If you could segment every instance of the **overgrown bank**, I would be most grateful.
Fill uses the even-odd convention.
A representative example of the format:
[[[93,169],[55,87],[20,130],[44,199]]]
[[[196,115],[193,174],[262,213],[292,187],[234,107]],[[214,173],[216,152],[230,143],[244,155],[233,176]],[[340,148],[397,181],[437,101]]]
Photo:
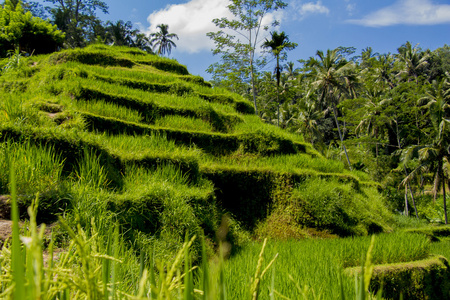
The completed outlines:
[[[16,173],[17,193],[22,215],[26,216],[26,209],[39,192],[38,222],[52,223],[61,215],[65,219],[54,232],[54,240],[64,246],[74,241],[69,228],[78,228],[79,235],[85,235],[87,244],[91,236],[100,236],[93,249],[111,254],[112,224],[118,224],[123,240],[120,257],[147,255],[161,261],[170,261],[182,247],[185,238],[198,237],[191,245],[189,259],[198,264],[201,260],[202,239],[206,244],[206,252],[213,255],[221,241],[231,243],[233,252],[254,236],[280,239],[333,236],[361,236],[393,230],[394,218],[378,190],[379,186],[362,172],[347,170],[341,162],[325,159],[298,135],[264,123],[252,113],[252,104],[241,97],[221,89],[213,89],[199,77],[189,75],[185,68],[176,62],[125,48],[94,45],[84,49],[70,50],[44,56],[22,58],[17,67],[3,72],[0,77],[1,112],[0,117],[0,194],[11,194],[10,167],[14,166]],[[224,214],[229,216],[227,236],[218,238]],[[129,272],[140,264],[130,259]],[[141,277],[132,278],[132,286],[138,286]]]

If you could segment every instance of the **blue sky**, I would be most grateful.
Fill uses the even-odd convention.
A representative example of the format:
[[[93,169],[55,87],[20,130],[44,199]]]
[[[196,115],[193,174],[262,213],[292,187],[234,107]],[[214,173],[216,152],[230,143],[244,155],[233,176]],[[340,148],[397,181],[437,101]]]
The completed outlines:
[[[299,46],[288,54],[288,60],[295,62],[315,55],[317,50],[333,49],[339,46],[356,47],[358,53],[369,45],[377,53],[395,53],[397,48],[409,40],[414,45],[418,43],[421,48],[433,50],[446,44],[450,44],[450,0],[328,0],[285,0],[288,4],[287,8],[270,16],[279,20],[281,24],[277,30],[286,32],[292,42],[296,42]],[[157,24],[164,23],[169,25],[170,32],[177,33],[180,39],[176,41],[177,47],[170,56],[187,66],[191,74],[200,75],[207,79],[211,76],[204,71],[210,64],[217,62],[220,58],[211,54],[212,42],[206,37],[206,33],[217,30],[211,19],[228,15],[227,6],[230,0],[105,0],[109,7],[109,15],[101,16],[102,19],[131,21],[135,27],[146,33],[154,32]]]

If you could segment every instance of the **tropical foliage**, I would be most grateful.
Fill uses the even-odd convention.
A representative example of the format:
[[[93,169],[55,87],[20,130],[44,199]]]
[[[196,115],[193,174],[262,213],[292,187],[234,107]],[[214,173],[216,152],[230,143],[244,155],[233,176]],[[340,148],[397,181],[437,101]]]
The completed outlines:
[[[164,55],[165,54],[170,55],[172,48],[176,48],[176,44],[171,40],[174,39],[179,39],[177,35],[173,33],[169,33],[169,26],[166,24],[160,24],[156,26],[159,30],[159,31],[150,35],[151,39],[151,44],[153,44],[153,50],[157,52],[156,53],[160,55]]]
[[[269,30],[269,24],[264,24],[265,17],[268,13],[282,9],[288,5],[282,1],[268,0],[249,1],[251,0],[233,0],[228,8],[233,16],[232,20],[226,17],[214,19],[213,22],[220,30],[216,32],[211,32],[207,34],[214,42],[216,48],[212,51],[214,55],[221,55],[221,62],[212,64],[207,71],[213,75],[213,80],[216,84],[230,88],[235,92],[241,93],[246,89],[246,85],[250,86],[252,98],[254,104],[255,112],[258,113],[258,108],[256,100],[256,83],[258,70],[266,63],[263,57],[258,57],[258,49],[261,45],[261,36],[263,32]],[[278,21],[274,21],[270,26],[274,27],[278,25]]]
[[[34,53],[37,54],[50,53],[55,51],[62,46],[65,35],[54,26],[38,17],[34,17],[30,12],[25,12],[20,2],[14,4],[11,0],[6,0],[0,8],[0,26],[2,29],[0,32],[0,57],[6,57],[8,51],[12,51],[16,50],[30,54]]]
[[[387,187],[386,191],[397,209],[408,213],[416,203],[414,198],[418,198],[417,217],[428,217],[422,201],[429,203],[423,191],[431,190],[435,198],[447,192],[440,187],[448,183],[447,163],[448,151],[445,143],[448,130],[449,111],[448,106],[449,97],[450,47],[446,45],[433,51],[423,49],[407,42],[398,48],[398,53],[378,54],[370,46],[357,55],[354,48],[339,47],[333,50],[318,51],[315,57],[297,61],[301,64],[296,68],[294,62],[287,62],[282,71],[278,59],[275,64],[275,77],[269,72],[255,72],[255,89],[259,116],[268,123],[275,124],[292,132],[300,133],[325,156],[345,160],[349,168],[363,171]],[[253,97],[253,90],[249,82],[236,77],[233,86],[242,85],[241,92],[250,101]],[[399,186],[406,187],[405,195],[400,196]],[[266,47],[272,50],[270,40],[266,39]],[[445,212],[441,220],[445,223]],[[422,191],[422,198],[417,192]],[[404,196],[410,200],[403,201]],[[279,60],[286,59],[286,55]]]

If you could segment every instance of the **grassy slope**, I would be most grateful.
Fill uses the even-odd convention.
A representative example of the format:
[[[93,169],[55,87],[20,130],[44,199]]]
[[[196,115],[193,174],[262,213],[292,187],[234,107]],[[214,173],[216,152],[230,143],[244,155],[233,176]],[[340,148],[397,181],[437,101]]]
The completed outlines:
[[[278,236],[271,228],[284,226],[297,228],[295,236],[309,235],[303,228],[308,227],[341,235],[364,234],[388,230],[391,216],[377,191],[377,186],[363,174],[346,170],[342,163],[325,159],[299,136],[262,122],[254,115],[251,103],[239,96],[220,89],[213,89],[201,77],[189,75],[185,67],[172,60],[146,54],[137,50],[95,45],[82,50],[70,50],[45,56],[22,58],[22,66],[0,75],[0,140],[6,152],[35,151],[36,166],[44,153],[51,152],[53,156],[45,159],[57,170],[57,178],[44,171],[24,176],[18,187],[24,203],[33,193],[40,192],[44,199],[40,214],[50,219],[57,206],[70,207],[86,225],[95,216],[120,220],[130,237],[157,236],[162,247],[177,247],[186,231],[197,233],[201,227],[212,238],[219,225],[220,216],[224,211],[232,213],[234,221],[230,232],[237,243],[239,225],[248,230],[258,228],[260,235]],[[0,159],[0,194],[8,194],[7,159]],[[13,157],[15,164],[24,169],[29,167],[20,154]],[[32,149],[39,144],[39,151]],[[19,142],[13,145],[7,141]]]

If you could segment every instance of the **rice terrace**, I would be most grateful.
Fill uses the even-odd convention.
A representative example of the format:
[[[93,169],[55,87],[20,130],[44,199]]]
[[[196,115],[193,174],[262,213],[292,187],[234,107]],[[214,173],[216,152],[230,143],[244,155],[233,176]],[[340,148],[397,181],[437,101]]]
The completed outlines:
[[[450,299],[450,230],[448,226],[446,201],[450,186],[449,149],[450,47],[446,45],[431,52],[406,42],[395,55],[372,53],[368,47],[357,57],[354,49],[342,47],[323,52],[300,62],[302,67],[294,70],[294,63],[285,62],[287,52],[297,47],[284,32],[263,30],[261,22],[245,23],[243,11],[262,21],[264,13],[285,9],[283,1],[231,1],[229,9],[241,23],[240,30],[267,32],[260,47],[248,47],[221,31],[208,33],[222,62],[210,66],[211,81],[190,73],[186,65],[164,56],[176,47],[177,35],[169,33],[169,27],[161,23],[148,39],[128,23],[104,23],[104,34],[88,35],[97,10],[108,8],[105,2],[77,0],[86,8],[78,26],[58,20],[58,4],[72,1],[54,1],[53,22],[36,17],[38,3],[6,0],[0,8],[0,117],[0,299]],[[213,19],[218,30],[237,26],[225,19]],[[266,57],[258,63],[253,54]],[[267,11],[256,10],[263,4]]]

